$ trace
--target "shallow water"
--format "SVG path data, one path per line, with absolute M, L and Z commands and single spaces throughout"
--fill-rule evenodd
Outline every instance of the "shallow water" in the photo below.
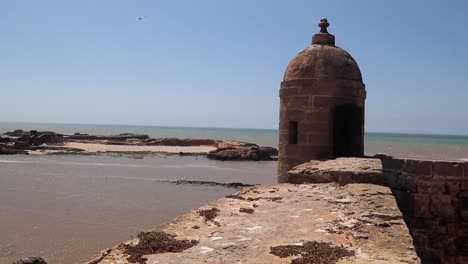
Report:
M 198 185 L 180 185 L 158 182 L 158 180 L 194 180 L 224 182 L 265 183 L 274 183 L 276 179 L 276 162 L 221 162 L 199 157 L 160 156 L 141 159 L 133 159 L 126 157 L 94 156 L 19 156 L 0 156 L 0 263 L 9 263 L 21 257 L 37 255 L 44 256 L 52 263 L 73 263 L 95 254 L 101 250 L 126 240 L 140 231 L 149 229 L 189 210 L 194 209 L 216 199 L 237 191 L 236 189 Z
M 152 137 L 206 138 L 215 139 L 237 140 L 251 142 L 261 145 L 271 146 L 276 147 L 278 143 L 278 131 L 274 129 L 251 129 L 229 128 L 210 128 L 186 127 L 141 126 L 78 124 L 55 124 L 33 123 L 5 123 L 0 122 L 0 133 L 2 133 L 16 129 L 31 130 L 31 129 L 42 130 L 48 130 L 68 134 L 72 134 L 76 132 L 95 134 L 117 134 L 126 132 L 147 134 Z M 468 159 L 468 136 L 440 135 L 406 134 L 384 133 L 365 133 L 365 153 L 369 155 L 379 153 L 385 153 L 397 157 L 432 159 L 442 159 L 457 160 Z
M 9 263 L 21 257 L 37 255 L 44 256 L 52 263 L 74 263 L 97 253 L 101 250 L 128 239 L 142 230 L 146 230 L 216 199 L 237 191 L 229 188 L 198 185 L 180 185 L 158 182 L 162 180 L 193 180 L 223 182 L 262 183 L 276 183 L 276 162 L 227 162 L 213 161 L 200 157 L 158 156 L 133 159 L 126 157 L 94 156 L 18 156 L 0 156 L 0 263 Z M 0 133 L 17 129 L 49 130 L 64 133 L 116 134 L 125 132 L 144 133 L 154 137 L 209 138 L 241 140 L 269 146 L 277 146 L 277 130 L 127 126 L 5 123 L 0 123 Z M 365 152 L 369 155 L 384 153 L 397 157 L 454 160 L 468 160 L 468 136 L 412 135 L 377 133 L 365 133 Z

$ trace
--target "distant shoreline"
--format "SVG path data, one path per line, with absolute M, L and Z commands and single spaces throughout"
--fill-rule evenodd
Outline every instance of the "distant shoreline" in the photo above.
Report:
M 108 153 L 148 155 L 159 154 L 200 155 L 206 155 L 207 158 L 218 160 L 250 160 L 254 161 L 269 160 L 275 160 L 278 153 L 277 149 L 246 142 L 227 140 L 201 139 L 191 138 L 182 139 L 173 137 L 169 138 L 153 138 L 144 134 L 140 134 L 126 133 L 114 135 L 99 135 L 76 133 L 69 135 L 65 135 L 50 131 L 40 131 L 34 130 L 26 131 L 18 129 L 0 135 L 0 154 L 31 154 L 35 155 L 52 154 L 67 154 L 84 155 Z
M 203 139 L 207 139 L 246 142 L 252 142 L 260 146 L 266 146 L 277 147 L 278 141 L 278 130 L 258 129 L 203 128 L 187 127 L 139 126 L 124 125 L 126 126 L 102 125 L 59 124 L 23 123 L 10 123 L 0 122 L 0 133 L 20 129 L 26 130 L 35 129 L 41 131 L 53 131 L 61 133 L 65 135 L 72 135 L 76 132 L 87 133 L 95 135 L 114 135 L 124 131 L 136 134 L 145 134 L 151 137 L 158 138 Z M 396 157 L 403 157 L 419 159 L 448 160 L 463 160 L 468 159 L 468 136 L 456 135 L 403 134 L 399 133 L 391 133 L 369 132 L 365 134 L 365 154 L 371 156 L 380 153 L 384 153 Z M 161 154 L 175 155 L 178 153 L 162 153 Z M 142 155 L 148 155 L 143 152 Z

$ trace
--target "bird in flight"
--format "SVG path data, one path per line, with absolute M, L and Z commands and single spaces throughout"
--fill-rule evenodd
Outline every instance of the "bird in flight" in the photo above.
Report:
M 136 20 L 139 21 L 144 19 L 146 17 L 143 16 L 138 17 Z

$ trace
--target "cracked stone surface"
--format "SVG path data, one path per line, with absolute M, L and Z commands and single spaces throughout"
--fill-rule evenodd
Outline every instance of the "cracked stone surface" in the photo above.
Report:
M 390 190 L 382 186 L 367 184 L 352 184 L 341 186 L 335 183 L 325 184 L 286 184 L 257 186 L 244 189 L 235 195 L 220 199 L 196 210 L 191 211 L 165 224 L 158 226 L 154 230 L 176 235 L 176 239 L 198 240 L 198 244 L 179 253 L 164 253 L 145 256 L 147 264 L 166 263 L 288 263 L 301 256 L 297 255 L 281 258 L 270 253 L 272 247 L 292 245 L 302 245 L 309 241 L 326 242 L 354 252 L 354 256 L 347 256 L 339 259 L 337 263 L 420 263 L 412 244 L 412 239 Z M 122 246 L 116 246 L 85 262 L 94 264 L 127 263 L 128 256 L 123 253 Z M 207 221 L 199 214 L 200 210 L 212 209 L 216 207 L 219 211 L 213 221 Z M 255 208 L 253 213 L 240 213 L 241 208 Z M 139 243 L 137 238 L 124 243 L 131 244 Z
M 323 183 L 336 182 L 343 185 L 351 183 L 362 183 L 383 184 L 382 167 L 382 163 L 380 159 L 368 158 L 338 158 L 336 159 L 323 161 L 313 160 L 295 167 L 288 172 L 288 183 Z

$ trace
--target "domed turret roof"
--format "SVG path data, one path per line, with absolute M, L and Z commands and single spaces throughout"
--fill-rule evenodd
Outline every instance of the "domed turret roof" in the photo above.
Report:
M 318 25 L 322 28 L 320 32 L 312 37 L 312 45 L 306 48 L 293 58 L 289 64 L 286 70 L 283 81 L 287 81 L 301 79 L 319 79 L 342 80 L 362 81 L 362 76 L 359 68 L 356 62 L 348 52 L 339 47 L 335 46 L 335 37 L 327 32 L 327 28 L 329 25 L 326 18 L 322 18 Z

